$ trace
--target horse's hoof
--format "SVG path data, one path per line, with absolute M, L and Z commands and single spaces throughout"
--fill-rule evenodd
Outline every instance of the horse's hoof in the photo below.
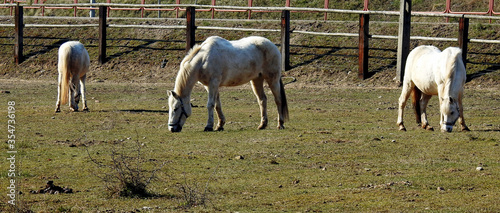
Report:
M 264 125 L 262 124 L 258 126 L 258 130 L 262 130 L 266 128 L 267 126 L 268 125 Z
M 59 108 L 56 108 L 55 113 L 60 113 L 61 112 Z
M 466 126 L 464 127 L 463 128 L 462 126 L 461 131 L 470 131 L 470 129 Z
M 213 128 L 209 127 L 205 127 L 204 131 L 206 132 L 210 132 L 213 131 Z
M 81 111 L 85 112 L 89 112 L 89 109 L 87 108 L 85 108 Z
M 434 128 L 433 127 L 428 125 L 425 129 L 429 131 L 434 131 Z
M 400 127 L 399 130 L 402 131 L 407 131 L 405 127 Z
M 278 126 L 277 129 L 280 130 L 285 129 L 285 127 L 283 126 Z
M 223 131 L 225 129 L 223 127 L 219 127 L 215 130 L 218 131 Z

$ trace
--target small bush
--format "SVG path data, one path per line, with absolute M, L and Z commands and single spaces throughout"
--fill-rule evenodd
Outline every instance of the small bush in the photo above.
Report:
M 111 196 L 128 197 L 138 197 L 142 198 L 155 196 L 147 190 L 147 186 L 156 178 L 155 174 L 165 165 L 165 161 L 161 166 L 153 165 L 152 170 L 148 170 L 146 164 L 147 161 L 143 158 L 141 150 L 142 145 L 136 140 L 133 147 L 127 147 L 127 142 L 123 142 L 119 143 L 120 147 L 120 151 L 113 147 L 109 155 L 110 159 L 104 160 L 98 160 L 92 156 L 87 148 L 87 152 L 91 161 L 96 164 L 99 171 L 95 172 L 100 179 L 105 183 L 106 189 L 110 192 Z M 134 153 L 130 155 L 124 153 Z

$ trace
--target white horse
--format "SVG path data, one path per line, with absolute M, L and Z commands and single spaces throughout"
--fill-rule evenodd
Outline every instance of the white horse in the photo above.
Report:
M 174 90 L 168 92 L 169 97 L 168 101 L 169 105 L 169 130 L 173 132 L 180 132 L 187 118 L 191 113 L 190 95 L 195 84 L 198 82 L 202 83 L 208 91 L 208 101 L 207 105 L 208 113 L 208 120 L 204 131 L 213 131 L 214 120 L 213 116 L 214 106 L 217 113 L 218 119 L 218 125 L 216 130 L 221 131 L 225 123 L 225 118 L 222 112 L 218 88 L 222 86 L 237 86 L 251 81 L 252 87 L 260 105 L 261 117 L 261 122 L 258 129 L 262 129 L 266 128 L 268 122 L 267 113 L 267 100 L 263 86 L 264 80 L 268 84 L 274 96 L 274 99 L 278 109 L 278 129 L 284 129 L 283 122 L 288 119 L 288 108 L 283 84 L 281 80 L 281 54 L 275 45 L 266 38 L 253 36 L 234 41 L 229 41 L 217 36 L 208 37 L 201 45 L 195 45 L 181 62 L 179 71 L 175 82 L 175 86 Z
M 427 130 L 434 130 L 429 124 L 426 115 L 426 107 L 430 98 L 434 95 L 438 95 L 440 106 L 440 119 L 441 131 L 451 132 L 454 125 L 458 118 L 462 131 L 470 131 L 464 122 L 462 101 L 465 81 L 466 81 L 466 72 L 464 64 L 462 60 L 462 50 L 456 47 L 450 47 L 441 52 L 439 49 L 433 46 L 419 46 L 410 52 L 407 60 L 402 91 L 399 101 L 398 118 L 397 124 L 400 130 L 406 131 L 403 121 L 403 111 L 410 93 L 412 93 L 412 103 L 414 107 L 417 123 Z
M 89 70 L 90 62 L 89 55 L 87 51 L 81 43 L 77 41 L 69 41 L 60 46 L 58 54 L 58 70 L 59 74 L 58 81 L 58 95 L 56 105 L 56 112 L 60 112 L 60 105 L 68 103 L 68 98 L 70 99 L 69 104 L 71 111 L 78 111 L 78 104 L 81 96 L 83 103 L 83 110 L 88 111 L 85 95 L 85 86 L 86 74 Z

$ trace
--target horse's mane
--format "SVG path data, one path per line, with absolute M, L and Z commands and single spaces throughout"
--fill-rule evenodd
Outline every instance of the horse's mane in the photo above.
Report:
M 447 74 L 450 79 L 454 77 L 453 76 L 457 69 L 459 65 L 457 64 L 462 62 L 462 53 L 461 49 L 457 48 L 448 48 L 444 51 L 447 55 L 448 60 L 446 60 L 446 70 L 450 71 Z
M 443 52 L 445 55 L 443 59 L 448 59 L 446 60 L 445 61 L 445 70 L 448 72 L 444 73 L 445 75 L 445 84 L 447 89 L 446 90 L 448 94 L 452 88 L 452 85 L 454 81 L 456 81 L 455 77 L 457 76 L 458 69 L 462 69 L 461 64 L 463 64 L 462 59 L 462 50 L 459 48 L 452 47 L 444 50 Z
M 191 70 L 191 66 L 190 62 L 199 51 L 200 50 L 202 46 L 197 44 L 192 48 L 191 48 L 187 55 L 185 56 L 180 65 L 180 67 L 175 83 L 175 92 L 180 95 L 181 95 L 183 90 L 189 82 L 188 81 L 192 72 L 190 72 Z

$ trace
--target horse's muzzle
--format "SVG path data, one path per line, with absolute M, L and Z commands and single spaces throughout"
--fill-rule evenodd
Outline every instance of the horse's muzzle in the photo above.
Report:
M 182 128 L 182 126 L 178 125 L 169 125 L 169 130 L 172 132 L 181 132 Z
M 446 124 L 442 126 L 441 131 L 444 132 L 452 132 L 453 126 L 454 125 L 450 125 Z

